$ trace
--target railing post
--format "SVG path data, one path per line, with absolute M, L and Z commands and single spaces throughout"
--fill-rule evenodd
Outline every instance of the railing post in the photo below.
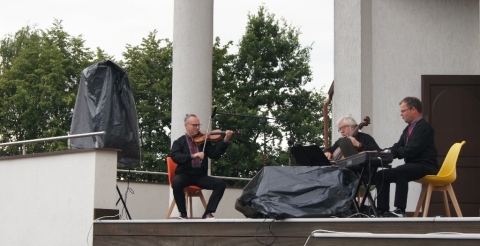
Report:
M 22 144 L 22 155 L 26 155 L 26 144 L 24 144 L 26 143 Z
M 95 136 L 95 148 L 99 148 L 99 145 L 98 136 Z

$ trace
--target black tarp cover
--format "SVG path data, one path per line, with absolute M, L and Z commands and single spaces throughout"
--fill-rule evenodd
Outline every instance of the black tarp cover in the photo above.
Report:
M 264 216 L 277 219 L 290 218 L 309 218 L 328 217 L 332 216 L 343 217 L 349 216 L 351 212 L 350 206 L 355 195 L 355 189 L 358 182 L 358 177 L 351 170 L 334 166 L 313 167 L 303 166 L 269 166 L 262 169 L 247 185 L 243 190 L 242 194 L 236 201 L 235 208 L 247 217 L 255 218 Z
M 131 91 L 129 80 L 125 70 L 114 63 L 108 60 L 90 66 L 82 71 L 81 78 L 77 95 L 70 132 L 71 135 L 75 134 L 105 131 L 106 135 L 95 137 L 75 138 L 70 140 L 72 149 L 95 148 L 95 140 L 97 137 L 100 148 L 111 148 L 120 149 L 118 161 L 121 164 L 131 166 L 140 166 L 140 145 L 138 121 L 133 95 Z

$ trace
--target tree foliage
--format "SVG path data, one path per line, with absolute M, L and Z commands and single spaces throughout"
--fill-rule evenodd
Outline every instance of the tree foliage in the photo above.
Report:
M 307 90 L 303 87 L 313 79 L 309 65 L 311 46 L 303 47 L 300 43 L 300 31 L 278 19 L 261 5 L 256 14 L 249 15 L 245 32 L 238 45 L 238 52 L 230 53 L 233 42 L 222 45 L 218 36 L 213 45 L 213 105 L 218 107 L 219 114 L 215 117 L 214 128 L 239 130 L 241 134 L 232 138 L 229 149 L 223 158 L 212 162 L 212 174 L 221 176 L 252 177 L 263 167 L 264 160 L 270 165 L 289 165 L 288 147 L 285 140 L 292 136 L 298 143 L 323 145 L 323 105 L 326 98 L 323 93 L 313 90 Z M 2 98 L 0 109 L 0 141 L 4 142 L 64 135 L 68 133 L 82 70 L 95 63 L 114 59 L 98 47 L 94 53 L 85 47 L 82 37 L 73 37 L 64 31 L 60 21 L 55 21 L 52 28 L 44 31 L 28 26 L 0 41 L 0 94 Z M 152 31 L 138 46 L 127 45 L 122 60 L 117 63 L 126 69 L 130 81 L 139 119 L 142 165 L 138 170 L 166 172 L 166 158 L 170 150 L 172 67 L 172 41 L 157 38 L 157 31 Z M 29 145 L 28 153 L 66 149 L 66 142 L 57 141 L 46 144 L 42 143 Z M 135 180 L 165 181 L 165 177 L 150 175 L 134 175 Z M 19 148 L 0 149 L 0 155 L 19 154 Z M 240 187 L 241 183 L 229 183 Z
M 55 21 L 52 28 L 45 31 L 35 29 L 28 26 L 23 28 L 13 35 L 8 36 L 0 42 L 1 65 L 0 70 L 0 94 L 2 98 L 0 109 L 0 135 L 5 142 L 65 135 L 69 131 L 72 113 L 81 72 L 82 69 L 93 63 L 93 53 L 84 47 L 84 41 L 81 37 L 73 37 L 64 31 L 60 21 Z M 57 150 L 66 148 L 66 142 L 57 141 L 46 144 L 32 144 L 28 146 L 29 153 L 47 150 Z M 4 154 L 17 153 L 18 148 L 8 148 Z
M 219 106 L 219 111 L 232 113 L 236 115 L 221 115 L 217 117 L 217 124 L 222 128 L 229 129 L 233 128 L 242 130 L 242 135 L 234 139 L 225 157 L 217 161 L 212 167 L 216 175 L 250 177 L 263 167 L 265 151 L 267 156 L 267 165 L 288 165 L 287 147 L 284 141 L 291 135 L 295 137 L 298 143 L 323 145 L 323 139 L 321 135 L 323 128 L 323 103 L 326 97 L 319 92 L 305 90 L 304 86 L 312 80 L 309 64 L 311 47 L 302 47 L 299 41 L 299 30 L 286 24 L 285 20 L 280 21 L 276 19 L 274 14 L 268 13 L 265 7 L 261 6 L 256 15 L 249 15 L 245 33 L 240 41 L 237 55 L 227 55 L 228 45 L 219 49 L 218 38 L 215 45 L 214 60 L 214 105 Z
M 167 39 L 165 40 L 156 38 L 156 30 L 144 38 L 139 46 L 135 46 L 127 45 L 127 51 L 123 54 L 125 61 L 125 68 L 129 74 L 129 78 L 132 82 L 131 85 L 135 100 L 139 122 L 142 157 L 142 170 L 166 172 L 166 158 L 170 150 L 171 109 L 172 93 L 172 43 Z M 144 177 L 140 175 L 139 179 L 160 180 L 163 178 L 156 176 Z

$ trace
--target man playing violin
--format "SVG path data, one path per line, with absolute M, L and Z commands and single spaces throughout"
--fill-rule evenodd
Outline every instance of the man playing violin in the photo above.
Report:
M 208 158 L 213 159 L 219 159 L 225 153 L 228 146 L 228 142 L 234 131 L 226 131 L 224 139 L 215 145 L 209 141 L 203 142 L 199 145 L 195 144 L 194 137 L 200 134 L 200 119 L 195 114 L 188 114 L 184 120 L 184 125 L 186 130 L 185 134 L 173 142 L 172 148 L 170 154 L 173 161 L 178 164 L 172 184 L 173 193 L 177 207 L 180 213 L 179 219 L 186 219 L 187 215 L 185 203 L 185 196 L 183 190 L 186 186 L 195 185 L 204 189 L 213 190 L 206 209 L 202 217 L 204 219 L 214 219 L 213 214 L 216 210 L 220 201 L 223 196 L 226 186 L 224 180 L 208 176 L 207 172 L 208 168 Z
M 338 132 L 340 132 L 343 137 L 348 137 L 359 152 L 366 151 L 372 151 L 376 150 L 377 151 L 381 149 L 375 141 L 374 138 L 369 135 L 365 133 L 359 132 L 355 136 L 351 136 L 353 132 L 357 125 L 356 121 L 351 115 L 347 115 L 340 118 L 337 122 Z M 334 144 L 334 145 L 326 149 L 324 152 L 327 158 L 331 160 L 335 158 L 334 153 L 339 147 L 339 138 Z

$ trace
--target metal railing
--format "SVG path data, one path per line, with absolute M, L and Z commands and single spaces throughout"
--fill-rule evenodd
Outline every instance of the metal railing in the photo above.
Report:
M 117 169 L 117 172 L 122 173 L 126 173 L 141 174 L 160 175 L 167 175 L 168 177 L 168 173 L 164 172 L 159 172 L 143 171 L 127 170 L 121 169 Z M 214 177 L 227 180 L 236 180 L 245 181 L 249 181 L 253 178 L 243 178 L 235 177 L 217 176 L 211 176 Z
M 22 144 L 22 155 L 26 155 L 26 144 L 29 143 L 43 142 L 47 141 L 64 140 L 66 139 L 69 140 L 73 138 L 87 137 L 92 136 L 104 135 L 107 133 L 104 131 L 100 131 L 102 132 L 98 132 L 86 133 L 78 134 L 62 136 L 45 138 L 28 140 L 18 141 L 14 142 L 2 143 L 1 142 L 0 147 L 6 146 L 17 145 Z M 95 147 L 98 148 L 98 141 L 95 142 Z M 68 143 L 68 147 L 70 150 L 70 143 Z
M 44 142 L 48 141 L 63 140 L 68 139 L 68 147 L 70 150 L 70 139 L 75 138 L 95 136 L 105 135 L 106 134 L 105 130 L 100 132 L 97 132 L 78 134 L 62 136 L 45 138 L 19 141 L 4 143 L 0 143 L 0 147 L 15 145 L 19 145 L 22 144 L 22 155 L 26 155 L 26 144 L 31 143 Z M 157 175 L 169 175 L 165 172 L 161 172 L 141 171 L 131 170 L 117 169 L 117 172 L 124 173 L 144 174 Z M 250 178 L 227 177 L 223 176 L 212 176 L 218 178 L 230 180 L 238 180 L 249 181 L 252 179 Z M 95 141 L 95 148 L 98 148 L 98 141 Z

